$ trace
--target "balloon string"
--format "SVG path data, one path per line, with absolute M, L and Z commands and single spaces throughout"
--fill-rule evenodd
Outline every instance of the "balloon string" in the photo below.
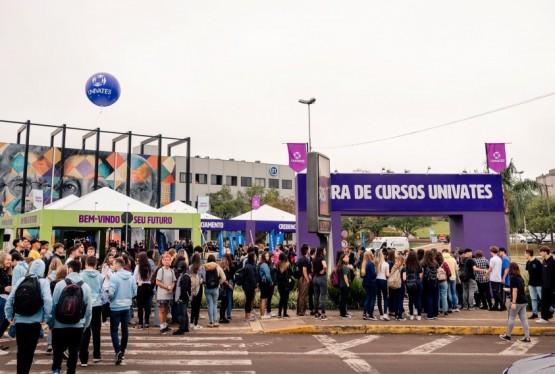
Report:
M 98 123 L 100 117 L 102 113 L 103 108 L 101 107 L 100 111 L 98 115 L 94 124 L 94 127 L 96 127 Z

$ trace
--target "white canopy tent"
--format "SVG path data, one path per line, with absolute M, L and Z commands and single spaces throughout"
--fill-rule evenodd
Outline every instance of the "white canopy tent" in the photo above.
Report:
M 268 205 L 262 205 L 259 209 L 250 211 L 230 219 L 233 220 L 242 220 L 265 221 L 287 221 L 296 222 L 296 216 L 292 214 L 276 208 L 272 207 Z
M 84 196 L 62 207 L 58 209 L 69 210 L 98 211 L 123 212 L 144 212 L 142 213 L 158 212 L 158 209 L 150 206 L 118 192 L 107 187 L 103 187 Z
M 198 211 L 197 209 L 181 201 L 177 200 L 173 202 L 164 206 L 159 209 L 160 212 L 173 213 L 197 213 Z M 210 214 L 206 213 L 201 213 L 201 220 L 205 219 L 212 220 L 216 220 L 220 219 L 220 218 Z

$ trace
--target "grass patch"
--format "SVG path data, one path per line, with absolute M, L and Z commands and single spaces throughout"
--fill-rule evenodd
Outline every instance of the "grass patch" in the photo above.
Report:
M 437 221 L 432 224 L 432 226 L 436 235 L 436 236 L 443 235 L 450 235 L 450 231 L 449 222 L 445 221 Z M 420 238 L 429 238 L 429 227 L 424 227 L 426 228 L 421 228 L 417 230 L 416 231 L 416 236 Z

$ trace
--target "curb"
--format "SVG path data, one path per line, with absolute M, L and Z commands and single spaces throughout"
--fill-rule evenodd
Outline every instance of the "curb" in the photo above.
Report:
M 433 335 L 437 334 L 460 335 L 501 335 L 506 333 L 506 326 L 421 326 L 405 325 L 387 326 L 371 325 L 363 326 L 336 325 L 324 326 L 307 325 L 294 327 L 266 330 L 262 333 L 267 334 L 420 334 Z M 555 336 L 555 327 L 530 327 L 530 334 L 533 336 Z M 523 331 L 522 327 L 515 327 L 513 331 L 514 335 L 523 335 Z

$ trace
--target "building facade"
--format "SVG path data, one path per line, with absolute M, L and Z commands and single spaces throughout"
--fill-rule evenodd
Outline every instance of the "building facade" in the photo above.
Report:
M 536 177 L 536 182 L 537 182 L 542 185 L 542 189 L 541 193 L 543 194 L 547 192 L 549 197 L 555 197 L 555 169 L 551 169 L 547 174 L 539 175 L 541 176 Z

